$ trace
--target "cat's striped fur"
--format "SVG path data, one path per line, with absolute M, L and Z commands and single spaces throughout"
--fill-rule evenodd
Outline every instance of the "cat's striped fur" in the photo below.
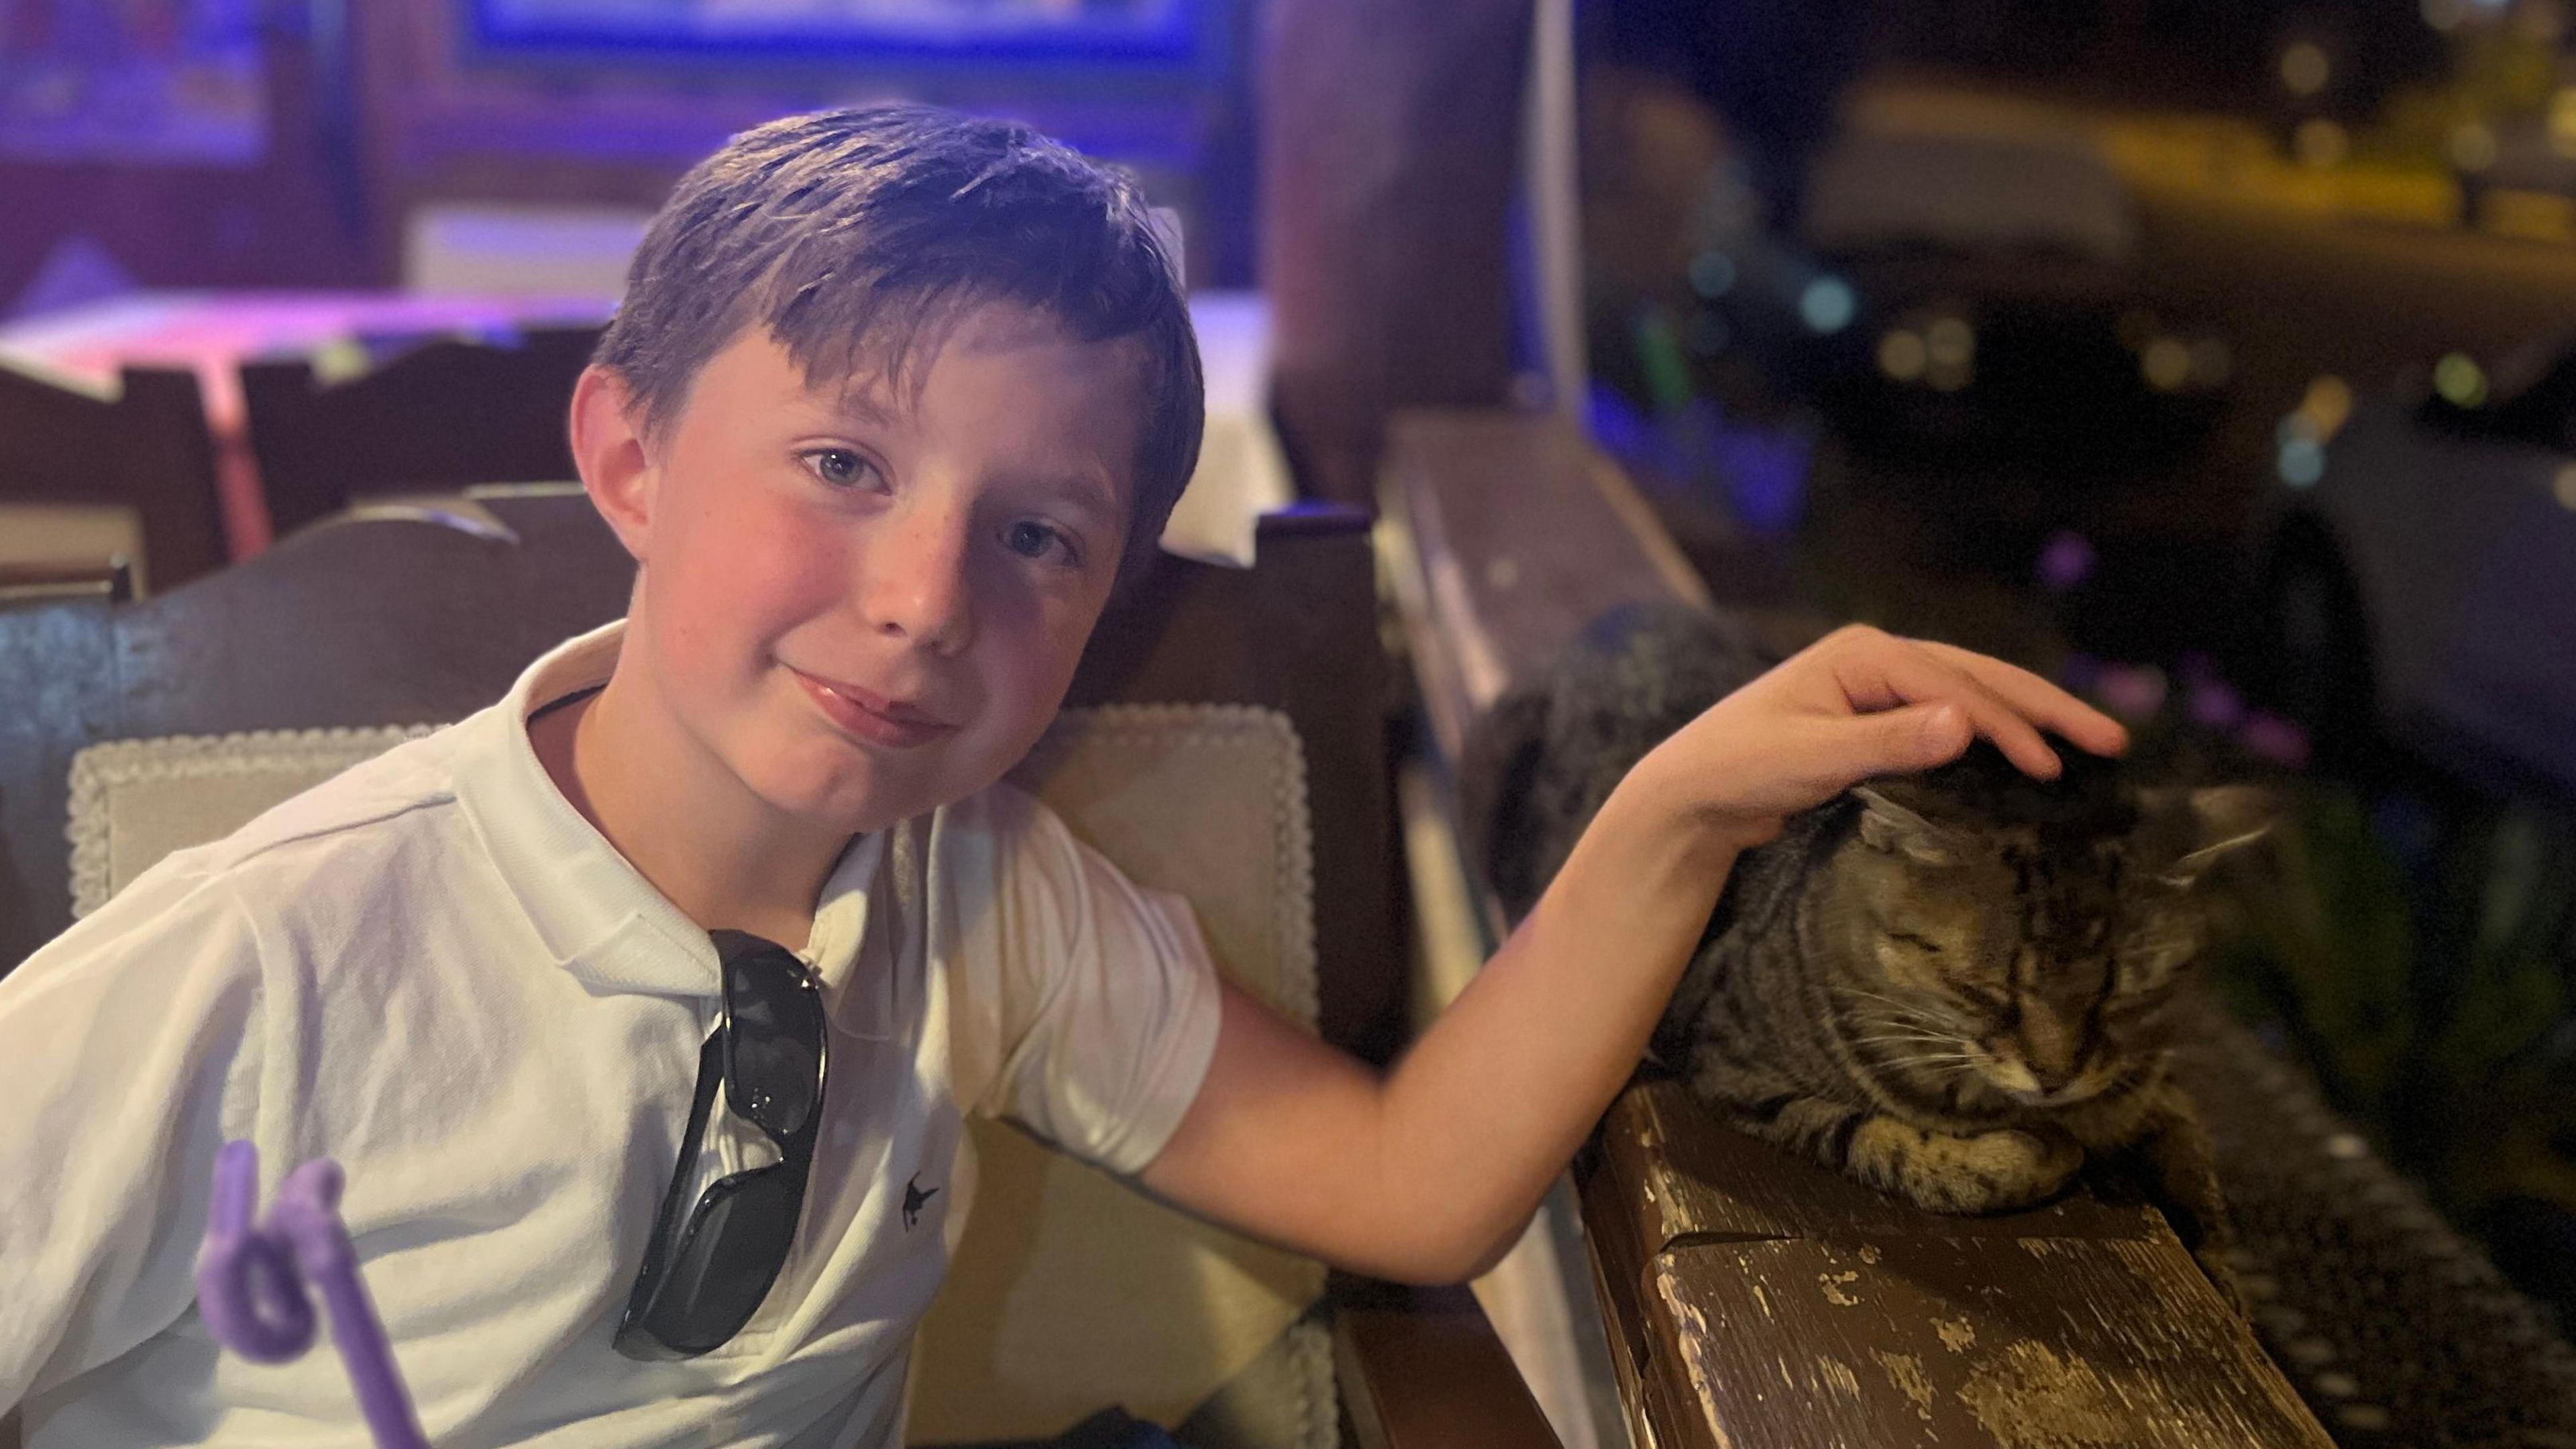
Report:
M 1985 1212 L 2027 1205 L 2057 1192 L 2092 1153 L 2137 1163 L 2179 1232 L 2209 1260 L 2227 1238 L 2223 1204 L 2197 1117 L 2167 1075 L 2164 1006 L 2184 978 L 2205 932 L 2194 883 L 2216 856 L 2262 833 L 2264 800 L 2252 789 L 2142 790 L 2119 765 L 2061 746 L 2065 778 L 2041 785 L 1982 744 L 1957 763 L 1919 777 L 1882 779 L 1792 819 L 1778 840 L 1743 855 L 1657 1035 L 1657 1054 L 1741 1126 L 1866 1183 L 1943 1212 Z M 1501 719 L 1519 739 L 1488 757 L 1486 862 L 1515 916 L 1526 909 L 1621 775 L 1653 745 L 1765 666 L 1720 619 L 1695 610 L 1630 610 L 1597 626 L 1538 694 L 1517 700 Z

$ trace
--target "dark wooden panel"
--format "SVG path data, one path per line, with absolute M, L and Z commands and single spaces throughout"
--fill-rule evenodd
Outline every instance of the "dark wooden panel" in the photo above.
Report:
M 1390 408 L 1500 404 L 1509 386 L 1512 342 L 1507 247 L 1531 9 L 1525 0 L 1279 0 L 1267 7 L 1261 55 L 1260 272 L 1274 312 L 1273 390 L 1283 437 L 1309 495 L 1347 502 L 1365 502 Z
M 162 592 L 221 567 L 226 555 L 215 478 L 215 453 L 196 376 L 182 369 L 124 368 L 116 397 L 100 399 L 9 367 L 0 367 L 0 501 L 118 505 L 134 509 L 141 520 L 144 552 L 143 587 Z
M 519 338 L 489 342 L 443 339 L 418 347 L 355 379 L 326 385 L 303 358 L 244 363 L 240 369 L 247 423 L 275 533 L 282 537 L 368 494 L 573 479 L 567 419 L 574 384 L 588 361 L 601 329 L 594 326 L 532 328 Z
M 1471 1291 L 1463 1287 L 1414 1290 L 1375 1284 L 1373 1293 L 1352 1291 L 1346 1286 L 1337 1296 L 1334 1324 L 1336 1370 L 1359 1449 L 1427 1449 L 1454 1445 L 1464 1449 L 1558 1449 L 1558 1441 Z

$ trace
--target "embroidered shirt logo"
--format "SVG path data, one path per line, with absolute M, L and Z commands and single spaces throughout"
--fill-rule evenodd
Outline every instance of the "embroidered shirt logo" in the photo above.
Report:
M 919 1187 L 917 1172 L 906 1186 L 901 1212 L 903 1226 L 908 1231 L 916 1226 L 921 1208 L 940 1190 L 936 1185 L 926 1190 Z

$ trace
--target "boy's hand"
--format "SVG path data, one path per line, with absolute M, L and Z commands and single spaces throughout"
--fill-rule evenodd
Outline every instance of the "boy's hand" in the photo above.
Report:
M 1823 803 L 1853 784 L 1877 775 L 1926 769 L 1956 759 L 1979 734 L 1991 740 L 2026 773 L 2047 780 L 2063 768 L 2040 734 L 2047 730 L 2097 754 L 2117 754 L 2128 742 L 2123 726 L 2033 673 L 1971 651 L 1854 625 L 1839 629 L 1706 710 L 1645 757 L 1630 776 L 1738 848 L 1772 839 L 1788 815 Z

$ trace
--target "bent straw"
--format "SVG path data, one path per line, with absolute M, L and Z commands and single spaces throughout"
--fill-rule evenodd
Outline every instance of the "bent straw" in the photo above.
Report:
M 209 1217 L 196 1272 L 201 1317 L 218 1342 L 257 1362 L 284 1362 L 304 1354 L 314 1337 L 314 1310 L 304 1288 L 307 1280 L 319 1288 L 345 1368 L 377 1449 L 429 1449 L 365 1288 L 346 1229 L 336 1211 L 344 1182 L 340 1167 L 328 1157 L 306 1162 L 287 1176 L 265 1222 L 254 1226 L 258 1155 L 252 1142 L 236 1140 L 218 1150 Z

